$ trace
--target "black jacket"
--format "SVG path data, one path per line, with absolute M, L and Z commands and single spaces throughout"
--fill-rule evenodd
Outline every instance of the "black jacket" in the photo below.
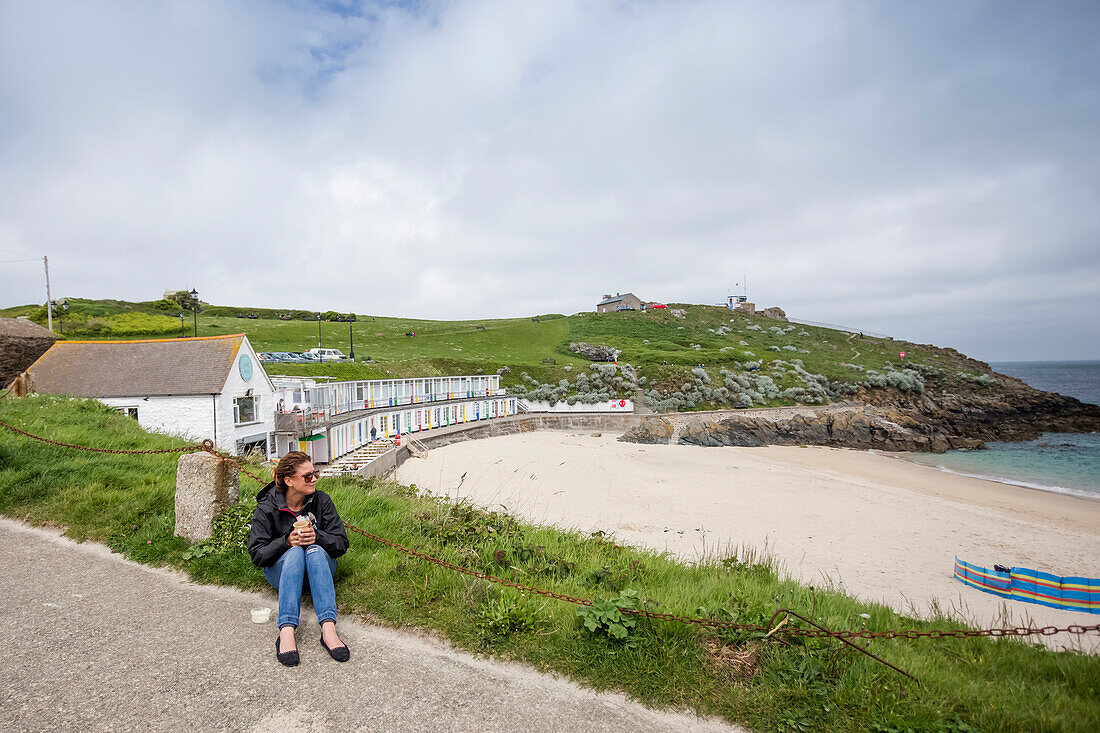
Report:
M 252 561 L 259 567 L 271 567 L 289 547 L 288 537 L 298 516 L 286 506 L 285 494 L 275 492 L 275 485 L 272 481 L 257 494 L 257 505 L 253 516 L 248 550 Z M 316 542 L 333 559 L 342 555 L 349 549 L 349 542 L 341 519 L 331 498 L 325 493 L 318 490 L 308 497 L 300 514 L 310 519 L 316 532 Z

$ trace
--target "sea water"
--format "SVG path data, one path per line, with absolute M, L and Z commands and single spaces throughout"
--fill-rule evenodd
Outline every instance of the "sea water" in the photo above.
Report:
M 1100 499 L 1100 433 L 1044 433 L 1037 440 L 1022 442 L 990 442 L 987 450 L 969 451 L 949 451 L 943 454 L 921 453 L 902 454 L 906 459 L 956 473 L 1039 489 L 1082 495 Z M 1100 361 L 1077 361 L 1073 362 L 1018 362 L 992 363 L 991 367 L 997 372 L 1018 378 L 1035 388 L 1075 397 L 1084 402 L 1100 404 Z

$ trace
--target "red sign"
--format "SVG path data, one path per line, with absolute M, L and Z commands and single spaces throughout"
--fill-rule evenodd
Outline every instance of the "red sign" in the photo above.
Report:
M 903 350 L 899 355 L 900 355 L 901 358 L 905 358 L 906 354 Z
M 625 400 L 622 400 L 622 398 L 619 402 L 619 406 L 622 407 L 626 406 L 625 405 Z

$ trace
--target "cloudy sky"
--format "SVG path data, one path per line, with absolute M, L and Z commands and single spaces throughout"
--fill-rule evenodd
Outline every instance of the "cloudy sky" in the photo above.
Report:
M 45 301 L 41 257 L 48 254 L 54 296 L 155 300 L 166 288 L 196 288 L 206 302 L 438 318 L 510 316 L 591 310 L 603 292 L 631 292 L 650 300 L 716 303 L 747 285 L 750 300 L 797 317 L 950 346 L 985 360 L 1100 359 L 1100 2 L 817 2 L 489 0 L 434 2 L 183 1 L 53 2 L 0 2 L 0 307 Z

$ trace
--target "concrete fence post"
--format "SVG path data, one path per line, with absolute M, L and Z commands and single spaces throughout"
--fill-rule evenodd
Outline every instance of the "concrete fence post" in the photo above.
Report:
M 178 461 L 175 500 L 175 534 L 192 542 L 209 539 L 212 535 L 214 517 L 226 508 L 237 502 L 239 491 L 239 471 L 235 464 L 204 451 L 180 456 Z

